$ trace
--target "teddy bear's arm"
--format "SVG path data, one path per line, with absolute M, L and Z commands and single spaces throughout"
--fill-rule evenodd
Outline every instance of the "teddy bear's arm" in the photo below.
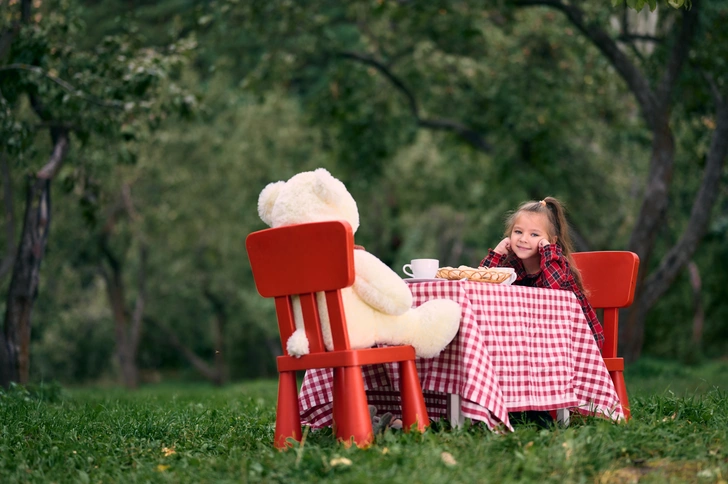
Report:
M 366 303 L 385 314 L 400 315 L 412 308 L 412 295 L 406 283 L 393 271 L 380 260 L 371 254 L 363 250 L 355 250 L 354 254 L 356 277 L 353 287 L 354 292 Z

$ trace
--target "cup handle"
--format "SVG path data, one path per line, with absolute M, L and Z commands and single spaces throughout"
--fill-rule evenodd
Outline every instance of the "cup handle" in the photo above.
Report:
M 402 269 L 403 272 L 407 275 L 413 278 L 414 278 L 414 274 L 410 272 L 407 272 L 408 267 L 411 271 L 411 264 L 405 264 Z

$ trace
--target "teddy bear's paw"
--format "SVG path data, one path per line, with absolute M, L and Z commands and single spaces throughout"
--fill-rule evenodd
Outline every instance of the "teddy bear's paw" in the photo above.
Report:
M 288 340 L 286 345 L 288 354 L 295 357 L 305 355 L 309 353 L 309 342 L 303 329 L 297 329 L 291 336 Z
M 460 307 L 455 301 L 445 299 L 429 300 L 414 310 L 418 324 L 418 330 L 411 343 L 415 349 L 417 356 L 427 358 L 436 356 L 453 340 L 459 329 L 461 312 Z

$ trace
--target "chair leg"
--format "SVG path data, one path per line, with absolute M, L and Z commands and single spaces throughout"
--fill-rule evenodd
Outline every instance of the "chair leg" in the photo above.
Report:
M 335 367 L 333 370 L 333 381 L 332 414 L 332 429 L 334 436 L 338 436 L 339 424 L 345 422 L 345 411 L 343 410 L 347 404 L 347 389 L 345 385 L 345 376 L 342 367 Z
M 613 381 L 617 395 L 620 401 L 625 416 L 625 420 L 629 421 L 631 415 L 625 381 L 624 376 L 622 371 L 611 371 L 610 375 Z
M 333 412 L 334 424 L 334 430 L 337 440 L 341 441 L 348 449 L 353 443 L 358 447 L 363 448 L 369 447 L 374 439 L 372 426 L 367 401 L 362 370 L 360 366 L 346 367 L 334 368 L 334 407 Z
M 402 405 L 403 423 L 403 428 L 408 432 L 413 424 L 419 432 L 423 432 L 429 425 L 429 418 L 414 360 L 406 360 L 399 363 L 400 381 L 400 392 Z
M 286 440 L 291 437 L 296 441 L 300 442 L 302 438 L 300 415 L 298 399 L 296 377 L 295 372 L 279 372 L 278 398 L 277 403 L 275 432 L 274 439 L 274 446 L 280 450 L 284 449 L 292 445 Z

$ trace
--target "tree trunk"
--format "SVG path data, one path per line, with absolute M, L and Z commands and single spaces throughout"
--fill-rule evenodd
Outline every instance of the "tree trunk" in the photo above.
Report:
M 695 38 L 701 0 L 693 0 L 691 8 L 682 11 L 678 37 L 673 41 L 670 54 L 658 83 L 654 89 L 640 70 L 622 51 L 616 41 L 601 27 L 588 21 L 578 4 L 561 0 L 513 0 L 516 6 L 544 5 L 562 11 L 575 27 L 598 48 L 624 80 L 639 104 L 642 115 L 653 136 L 649 173 L 640 211 L 627 248 L 639 255 L 641 261 L 634 303 L 630 308 L 620 311 L 620 350 L 628 363 L 640 358 L 645 336 L 645 320 L 647 313 L 667 290 L 690 259 L 708 228 L 710 213 L 719 193 L 720 177 L 728 149 L 728 108 L 725 98 L 708 74 L 706 77 L 717 106 L 717 119 L 700 189 L 696 195 L 687 226 L 677 242 L 661 260 L 656 270 L 648 274 L 659 228 L 664 224 L 668 203 L 668 195 L 672 177 L 675 149 L 670 123 L 670 114 L 673 101 L 672 92 Z
M 134 230 L 139 248 L 139 271 L 137 279 L 137 296 L 134 308 L 130 315 L 126 305 L 126 290 L 123 278 L 123 266 L 121 261 L 113 252 L 109 244 L 109 240 L 114 232 L 118 218 L 121 214 L 126 213 L 132 224 L 138 226 L 139 215 L 134 208 L 131 196 L 130 185 L 123 183 L 121 189 L 119 200 L 112 208 L 98 240 L 99 247 L 106 261 L 108 270 L 102 264 L 100 270 L 106 283 L 107 293 L 112 311 L 115 331 L 116 349 L 116 354 L 123 383 L 126 388 L 133 389 L 138 387 L 139 372 L 136 361 L 141 334 L 143 318 L 146 300 L 146 285 L 147 247 L 145 238 L 140 229 Z
M 640 331 L 637 335 L 640 345 L 629 345 L 629 340 L 625 340 L 629 351 L 624 353 L 625 358 L 632 362 L 639 357 L 644 335 L 644 319 L 648 311 L 669 288 L 680 272 L 689 262 L 708 228 L 712 209 L 719 194 L 721 175 L 728 152 L 728 99 L 718 91 L 716 86 L 711 83 L 717 108 L 716 127 L 712 135 L 700 189 L 695 198 L 688 223 L 677 243 L 670 249 L 653 272 L 643 278 L 640 297 L 628 310 L 627 317 L 630 322 L 635 318 L 635 327 Z M 646 272 L 645 268 L 639 272 Z
M 0 279 L 3 279 L 12 266 L 16 255 L 15 214 L 13 199 L 12 179 L 6 153 L 0 150 L 0 169 L 2 173 L 3 197 L 4 213 L 5 217 L 6 247 L 6 252 L 0 264 Z
M 0 383 L 5 388 L 13 381 L 24 385 L 29 381 L 31 322 L 32 309 L 38 290 L 40 266 L 45 251 L 50 223 L 50 183 L 58 171 L 67 153 L 69 146 L 69 134 L 66 128 L 52 127 L 50 133 L 53 147 L 49 160 L 37 174 L 27 179 L 27 193 L 22 232 L 15 257 L 7 299 L 3 334 L 0 338 Z M 14 39 L 22 27 L 30 22 L 32 10 L 32 0 L 20 0 L 19 5 L 21 16 L 20 21 L 13 24 L 5 30 L 0 32 L 0 59 L 5 57 L 12 47 Z M 27 93 L 34 111 L 43 121 L 52 121 L 49 114 L 32 90 Z
M 693 346 L 699 350 L 702 344 L 702 339 L 704 323 L 704 318 L 705 314 L 702 302 L 702 285 L 699 268 L 692 260 L 688 265 L 690 276 L 690 282 L 693 293 L 694 311 L 692 333 L 692 340 Z
M 28 180 L 25 217 L 18 253 L 14 264 L 12 277 L 8 295 L 5 318 L 5 335 L 9 370 L 12 380 L 25 385 L 29 378 L 31 319 L 32 306 L 37 295 L 40 265 L 45 249 L 50 219 L 50 180 L 38 180 L 32 176 Z
M 33 304 L 37 295 L 39 281 L 40 265 L 45 251 L 50 223 L 51 208 L 50 201 L 50 182 L 57 172 L 67 152 L 69 144 L 68 132 L 62 130 L 52 130 L 54 146 L 49 161 L 37 175 L 28 177 L 26 204 L 22 230 L 14 265 L 6 305 L 4 332 L 4 347 L 0 354 L 0 363 L 3 367 L 0 371 L 0 384 L 6 387 L 13 381 L 24 385 L 29 381 L 30 358 L 31 316 Z
M 6 225 L 6 253 L 3 258 L 0 268 L 0 279 L 4 279 L 5 275 L 12 266 L 15 256 L 15 216 L 13 207 L 12 188 L 9 166 L 7 162 L 7 156 L 4 151 L 0 151 L 0 166 L 2 170 L 3 186 L 4 191 L 3 196 Z M 4 335 L 4 331 L 0 331 L 0 386 L 6 388 L 13 379 L 7 351 L 7 343 Z M 0 58 L 2 58 L 3 47 L 0 42 Z
M 126 388 L 133 389 L 137 388 L 138 384 L 138 373 L 135 360 L 135 350 L 132 346 L 129 331 L 129 323 L 126 311 L 125 296 L 125 290 L 120 267 L 116 262 L 108 264 L 112 267 L 110 274 L 105 275 L 108 296 L 112 311 L 115 329 L 116 349 L 116 354 L 123 383 Z
M 645 278 L 660 227 L 664 222 L 667 210 L 674 158 L 674 143 L 672 133 L 668 125 L 668 120 L 664 120 L 653 135 L 652 154 L 645 192 L 639 214 L 630 238 L 627 249 L 639 255 L 640 267 L 633 306 L 628 309 L 626 319 L 621 321 L 619 335 L 621 351 L 627 361 L 636 361 L 640 356 L 644 342 L 645 326 L 645 316 L 651 305 L 646 305 L 643 296 Z
M 0 385 L 3 388 L 8 388 L 11 382 L 17 381 L 17 378 L 13 378 L 14 374 L 10 364 L 10 360 L 7 351 L 7 343 L 4 336 L 4 332 L 0 332 Z
M 205 288 L 204 293 L 206 297 L 211 304 L 215 315 L 212 324 L 212 332 L 214 348 L 214 363 L 216 376 L 215 385 L 221 385 L 227 380 L 224 350 L 225 346 L 224 337 L 224 330 L 227 324 L 227 314 L 226 307 L 223 301 L 210 291 L 209 288 Z

